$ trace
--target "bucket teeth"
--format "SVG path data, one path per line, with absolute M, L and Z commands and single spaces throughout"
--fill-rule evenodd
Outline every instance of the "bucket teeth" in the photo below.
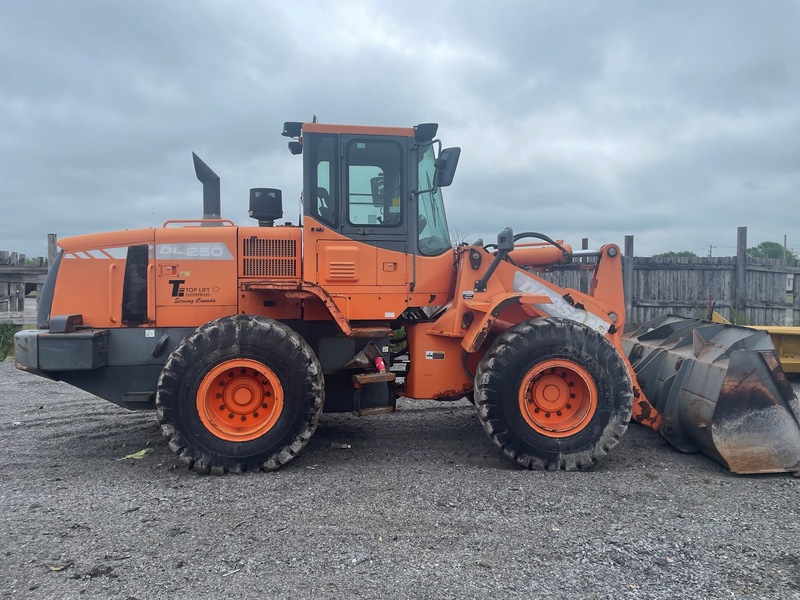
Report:
M 714 323 L 669 315 L 652 320 L 624 338 L 625 351 L 633 367 L 640 387 L 653 406 L 662 413 L 660 434 L 675 447 L 683 452 L 703 452 L 737 473 L 800 472 L 800 403 L 780 365 L 776 351 L 768 334 L 743 327 Z

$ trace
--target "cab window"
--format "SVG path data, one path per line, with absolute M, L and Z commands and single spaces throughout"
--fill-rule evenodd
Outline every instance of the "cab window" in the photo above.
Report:
M 314 151 L 314 170 L 312 174 L 312 184 L 310 192 L 309 190 L 311 214 L 323 222 L 333 227 L 338 227 L 338 197 L 336 192 L 335 163 L 335 138 L 331 136 L 324 136 L 319 138 Z
M 348 144 L 346 153 L 347 167 L 347 218 L 350 225 L 374 227 L 398 227 L 403 221 L 402 196 L 402 149 L 396 142 L 375 140 L 354 140 Z
M 427 256 L 437 256 L 452 248 L 445 214 L 443 201 L 440 188 L 433 190 L 436 169 L 433 145 L 429 144 L 419 156 L 418 171 L 418 190 L 425 190 L 418 194 L 418 220 L 419 224 L 418 231 L 419 236 L 418 243 L 420 254 Z

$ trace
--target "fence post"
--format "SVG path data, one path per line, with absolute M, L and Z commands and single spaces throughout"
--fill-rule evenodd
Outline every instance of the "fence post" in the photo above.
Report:
M 12 306 L 13 310 L 20 312 L 24 312 L 25 302 L 25 283 L 17 283 L 12 285 Z
M 580 292 L 589 294 L 589 273 L 586 271 L 581 271 L 579 280 Z M 588 250 L 588 238 L 582 238 L 581 243 L 581 250 Z M 581 262 L 586 262 L 586 259 L 582 257 Z
M 634 235 L 626 235 L 624 239 L 623 268 L 623 282 L 625 305 L 626 315 L 628 320 L 632 312 L 633 288 L 634 245 Z
M 794 326 L 800 317 L 800 274 L 795 274 L 793 278 L 792 301 L 792 321 L 786 324 L 788 325 Z
M 57 251 L 56 243 L 57 239 L 57 234 L 51 233 L 47 235 L 47 254 L 48 266 L 52 265 L 56 255 Z
M 737 248 L 733 296 L 734 302 L 734 308 L 741 313 L 742 318 L 747 319 L 747 300 L 746 279 L 747 271 L 746 267 L 747 263 L 747 258 L 746 254 L 747 248 L 747 227 L 737 227 Z

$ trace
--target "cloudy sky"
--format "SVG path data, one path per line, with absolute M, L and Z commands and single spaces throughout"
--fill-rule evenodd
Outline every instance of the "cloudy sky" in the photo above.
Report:
M 89 1 L 28 0 L 0 2 L 0 249 L 43 256 L 49 231 L 62 237 L 87 232 L 157 226 L 167 219 L 201 216 L 201 187 L 194 174 L 190 151 L 196 151 L 222 178 L 222 216 L 246 225 L 249 187 L 278 187 L 284 191 L 284 218 L 296 222 L 301 185 L 301 158 L 291 156 L 280 133 L 285 120 L 310 120 L 315 113 L 323 123 L 408 126 L 436 120 L 444 145 L 463 147 L 455 184 L 445 192 L 450 226 L 471 238 L 493 239 L 504 226 L 537 231 L 575 243 L 588 236 L 592 246 L 634 235 L 637 256 L 678 249 L 727 256 L 735 253 L 737 226 L 747 226 L 749 246 L 770 239 L 800 250 L 800 3 L 793 1 L 571 1 L 333 2 Z

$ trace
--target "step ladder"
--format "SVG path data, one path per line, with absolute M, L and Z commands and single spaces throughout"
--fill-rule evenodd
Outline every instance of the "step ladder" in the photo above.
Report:
M 354 389 L 353 410 L 353 414 L 357 416 L 364 416 L 368 415 L 394 412 L 396 408 L 396 398 L 394 392 L 394 386 L 389 384 L 394 382 L 396 378 L 396 373 L 386 372 L 388 373 L 364 373 L 353 375 L 351 379 Z M 362 391 L 364 387 L 369 385 L 386 385 L 388 390 L 389 397 L 389 401 L 388 405 L 375 407 L 362 407 Z

